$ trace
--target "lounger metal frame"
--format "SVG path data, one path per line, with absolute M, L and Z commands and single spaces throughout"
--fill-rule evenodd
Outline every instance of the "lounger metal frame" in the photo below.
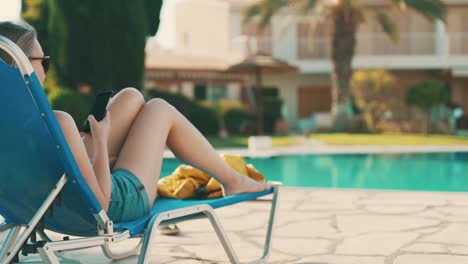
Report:
M 114 232 L 113 228 L 112 221 L 108 220 L 105 228 L 98 226 L 99 235 L 94 237 L 82 238 L 60 241 L 53 241 L 44 233 L 38 233 L 46 242 L 44 245 L 37 248 L 38 252 L 45 263 L 56 264 L 60 263 L 56 253 L 63 251 L 80 249 L 98 246 L 101 246 L 104 255 L 115 260 L 126 258 L 140 254 L 138 264 L 148 263 L 151 252 L 151 244 L 156 236 L 157 228 L 161 223 L 167 224 L 203 218 L 208 218 L 225 250 L 231 263 L 241 263 L 228 238 L 213 208 L 206 204 L 202 204 L 185 208 L 168 211 L 155 216 L 151 219 L 139 245 L 129 251 L 117 254 L 113 252 L 110 247 L 112 244 L 119 243 L 127 239 L 131 238 L 129 231 L 124 231 Z M 10 263 L 21 249 L 22 245 L 26 242 L 32 232 L 46 212 L 49 207 L 67 182 L 67 178 L 64 174 L 55 187 L 51 192 L 27 226 L 20 226 L 9 223 L 0 226 L 0 232 L 10 230 L 8 235 L 0 251 L 0 263 Z M 265 263 L 269 257 L 271 240 L 276 214 L 276 209 L 279 192 L 279 186 L 274 186 L 268 225 L 266 233 L 263 255 L 258 259 L 248 263 Z

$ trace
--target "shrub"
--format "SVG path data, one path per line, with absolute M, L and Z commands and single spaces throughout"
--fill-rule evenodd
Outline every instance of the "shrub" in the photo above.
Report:
M 267 133 L 274 133 L 275 125 L 276 121 L 281 118 L 281 113 L 282 101 L 280 98 L 276 97 L 269 97 L 265 96 L 263 100 L 264 104 L 264 117 L 263 115 L 264 121 L 264 131 Z
M 193 123 L 196 128 L 200 130 L 200 132 L 206 135 L 216 135 L 219 129 L 219 125 L 217 112 L 213 109 L 202 105 L 193 100 L 190 99 L 183 95 L 168 92 L 164 92 L 159 90 L 147 90 L 146 93 L 146 98 L 149 99 L 156 98 L 160 98 L 165 100 L 172 105 L 179 111 L 189 120 Z
M 358 118 L 353 125 L 355 130 L 357 131 L 382 132 L 385 127 L 389 115 L 392 115 L 392 110 L 395 100 L 393 99 L 392 90 L 395 84 L 395 80 L 392 74 L 387 71 L 382 69 L 377 70 L 359 71 L 354 72 L 350 85 L 351 91 L 355 106 L 360 113 Z M 361 126 L 365 123 L 365 127 Z
M 275 124 L 277 120 L 281 118 L 281 113 L 282 101 L 279 97 L 279 90 L 275 87 L 263 87 L 259 89 L 262 94 L 263 102 L 263 122 L 264 126 L 263 129 L 265 133 L 273 133 L 275 128 Z M 259 91 L 255 87 L 255 94 L 257 95 Z
M 435 80 L 427 80 L 410 86 L 406 94 L 405 103 L 411 106 L 415 106 L 424 110 L 427 110 L 438 105 L 446 103 L 449 99 L 448 89 L 446 87 L 442 82 Z
M 275 87 L 269 87 L 266 86 L 262 87 L 263 96 L 266 97 L 279 97 L 279 90 Z
M 224 114 L 224 120 L 226 128 L 230 134 L 238 134 L 242 133 L 245 126 L 246 126 L 250 119 L 250 117 L 249 113 L 245 110 L 241 108 L 233 108 L 226 110 Z
M 435 80 L 427 80 L 413 85 L 409 87 L 406 94 L 405 103 L 410 106 L 415 106 L 419 108 L 425 112 L 426 119 L 424 132 L 425 134 L 429 132 L 430 122 L 430 114 L 433 107 L 447 103 L 449 99 L 449 94 L 445 84 L 439 81 Z
M 89 113 L 91 108 L 92 101 L 91 96 L 83 95 L 74 90 L 67 88 L 57 87 L 53 89 L 55 90 L 49 92 L 48 97 L 51 107 L 55 110 L 59 110 L 64 111 L 70 114 L 73 118 L 78 128 L 81 129 L 81 128 Z

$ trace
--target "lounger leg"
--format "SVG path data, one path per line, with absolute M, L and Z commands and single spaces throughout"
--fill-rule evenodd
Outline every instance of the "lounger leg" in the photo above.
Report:
M 266 263 L 268 259 L 270 252 L 271 239 L 273 235 L 274 225 L 276 217 L 277 212 L 276 210 L 279 193 L 279 186 L 277 185 L 272 188 L 274 188 L 273 197 L 272 199 L 268 226 L 264 245 L 264 249 L 263 256 L 255 261 L 249 262 L 250 264 L 259 263 Z
M 163 221 L 173 219 L 205 212 L 205 211 L 210 209 L 213 210 L 209 205 L 198 205 L 190 207 L 171 211 L 152 217 L 149 223 L 144 235 L 143 242 L 140 255 L 138 262 L 140 264 L 144 264 L 148 263 L 151 252 L 150 246 L 154 238 L 154 234 L 158 227 Z
M 238 258 L 220 222 L 217 216 L 214 211 L 215 210 L 211 208 L 203 212 L 207 215 L 207 216 L 216 232 L 217 235 L 222 244 L 231 263 L 235 263 L 236 264 L 240 263 Z
M 271 239 L 273 232 L 274 223 L 276 216 L 276 208 L 279 191 L 279 186 L 274 186 L 273 198 L 272 201 L 269 220 L 265 242 L 263 256 L 256 260 L 249 262 L 250 264 L 259 263 L 266 263 L 268 259 L 270 251 L 270 245 Z M 232 264 L 233 263 L 240 263 L 223 229 L 221 224 L 216 215 L 213 209 L 205 211 L 205 213 L 210 220 L 225 250 Z
M 147 264 L 148 262 L 151 251 L 150 246 L 154 238 L 154 232 L 160 224 L 161 222 L 172 219 L 176 219 L 183 216 L 192 215 L 196 213 L 204 213 L 211 223 L 226 252 L 231 263 L 240 263 L 219 220 L 212 207 L 205 204 L 172 211 L 153 217 L 149 223 L 144 237 L 138 264 Z M 250 263 L 262 263 L 266 262 L 270 251 L 270 243 L 273 232 L 274 223 L 276 215 L 276 208 L 279 191 L 279 186 L 274 186 L 273 198 L 270 212 L 269 223 L 267 231 L 263 256 L 259 259 Z
M 14 226 L 13 228 L 12 226 L 3 244 L 2 248 L 0 252 L 0 262 L 3 263 L 2 260 L 5 258 L 6 254 L 9 250 L 18 236 L 21 229 L 21 227 L 19 226 Z
M 51 250 L 47 245 L 45 246 L 37 249 L 41 257 L 45 263 L 50 264 L 60 264 L 60 263 L 56 255 L 53 250 Z
M 142 240 L 143 240 L 143 243 L 141 249 L 140 256 L 138 260 L 138 264 L 144 264 L 148 263 L 150 254 L 151 254 L 151 249 L 149 248 L 153 239 L 154 230 L 159 226 L 162 220 L 162 219 L 161 215 L 154 217 L 151 219 L 144 236 Z
M 19 236 L 10 250 L 7 250 L 7 257 L 3 263 L 9 263 L 13 260 L 14 256 L 18 253 L 22 246 L 36 226 L 56 197 L 62 189 L 67 181 L 67 177 L 65 173 L 57 183 L 55 187 L 47 197 L 33 217 L 30 221 L 25 229 Z
M 105 256 L 110 259 L 115 260 L 119 260 L 124 259 L 131 256 L 135 256 L 139 254 L 141 249 L 142 241 L 143 243 L 143 238 L 141 238 L 139 244 L 134 248 L 126 252 L 121 253 L 117 254 L 113 252 L 112 251 L 109 246 L 108 244 L 101 246 L 101 248 Z
M 42 240 L 43 240 L 47 242 L 51 242 L 52 241 L 49 237 L 44 231 L 45 230 L 37 230 L 37 235 L 38 233 Z
M 0 232 L 7 231 L 5 230 L 10 230 L 12 227 L 17 226 L 15 224 L 11 223 L 4 223 L 6 222 L 0 224 Z
M 148 263 L 149 258 L 150 254 L 150 246 L 154 236 L 155 231 L 162 221 L 173 218 L 186 216 L 187 215 L 191 215 L 195 213 L 204 213 L 210 220 L 220 240 L 227 253 L 231 263 L 240 263 L 215 213 L 213 208 L 208 205 L 199 205 L 188 208 L 176 210 L 163 214 L 154 217 L 150 220 L 144 239 L 141 252 L 138 263 L 140 264 L 144 264 Z

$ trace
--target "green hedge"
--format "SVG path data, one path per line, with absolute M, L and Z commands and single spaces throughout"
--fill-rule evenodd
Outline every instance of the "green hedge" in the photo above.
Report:
M 66 88 L 61 88 L 57 87 L 52 91 L 48 93 L 48 98 L 52 108 L 55 110 L 59 110 L 64 111 L 70 114 L 74 119 L 78 128 L 80 130 L 90 111 L 93 99 L 89 96 L 83 95 L 74 90 Z
M 264 117 L 263 115 L 264 123 L 264 131 L 267 133 L 274 133 L 276 121 L 281 118 L 281 108 L 283 103 L 281 99 L 277 97 L 264 97 Z
M 418 107 L 424 110 L 430 109 L 430 108 L 447 103 L 449 100 L 449 92 L 447 86 L 443 82 L 436 80 L 427 80 L 412 85 L 408 88 L 405 99 L 405 104 Z
M 262 87 L 260 91 L 262 92 L 263 98 L 263 113 L 264 132 L 268 134 L 274 133 L 275 125 L 276 121 L 282 117 L 281 110 L 283 103 L 279 96 L 279 89 L 275 87 Z M 258 94 L 256 87 L 255 89 L 255 94 Z
M 203 106 L 195 101 L 190 99 L 185 96 L 178 94 L 156 90 L 149 90 L 145 93 L 147 100 L 154 98 L 160 98 L 165 100 L 172 105 L 179 111 L 189 120 L 193 123 L 195 127 L 201 131 L 205 135 L 216 135 L 219 130 L 219 123 L 217 114 L 215 110 L 211 108 Z
M 232 108 L 225 111 L 224 116 L 224 120 L 226 128 L 230 134 L 241 134 L 245 132 L 245 127 L 252 118 L 247 111 L 241 108 Z

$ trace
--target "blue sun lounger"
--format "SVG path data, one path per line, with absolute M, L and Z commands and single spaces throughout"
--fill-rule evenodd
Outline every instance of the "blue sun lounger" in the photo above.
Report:
M 270 190 L 262 192 L 236 195 L 223 198 L 206 200 L 193 200 L 157 199 L 150 213 L 146 216 L 131 222 L 121 223 L 113 223 L 102 208 L 81 174 L 42 88 L 26 56 L 12 41 L 0 36 L 0 47 L 14 58 L 18 68 L 13 68 L 0 60 L 0 110 L 3 114 L 0 120 L 0 213 L 6 220 L 0 224 L 0 232 L 9 232 L 0 249 L 0 263 L 11 263 L 18 260 L 18 254 L 39 253 L 45 263 L 60 263 L 55 252 L 100 246 L 107 257 L 114 259 L 120 259 L 140 254 L 138 263 L 148 263 L 150 254 L 150 245 L 157 227 L 161 224 L 175 223 L 196 218 L 208 218 L 213 226 L 231 262 L 240 263 L 213 209 L 273 194 L 263 256 L 253 263 L 264 263 L 268 258 L 278 195 L 278 186 L 274 186 Z M 116 254 L 111 251 L 110 246 L 133 237 L 141 238 L 140 245 L 136 248 L 124 253 Z M 81 238 L 54 241 L 49 238 L 44 230 L 49 230 Z

